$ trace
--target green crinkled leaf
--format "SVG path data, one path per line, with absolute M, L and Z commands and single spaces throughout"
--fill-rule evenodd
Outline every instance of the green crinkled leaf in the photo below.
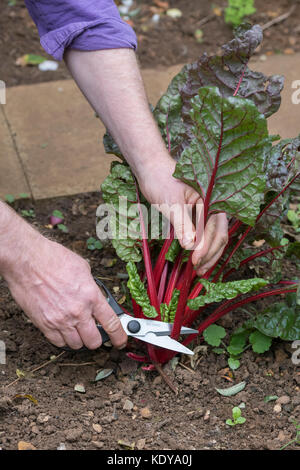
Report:
M 280 338 L 286 341 L 291 341 L 300 340 L 300 306 L 289 307 L 286 303 L 281 302 L 274 304 L 256 317 L 250 321 L 251 326 L 256 329 L 261 333 L 271 338 Z
M 217 347 L 221 345 L 221 340 L 226 336 L 226 332 L 224 328 L 217 325 L 213 324 L 204 330 L 203 335 L 205 340 L 209 345 Z
M 168 133 L 169 135 L 170 144 L 172 152 L 178 146 L 181 141 L 181 134 L 184 130 L 181 116 L 182 106 L 182 100 L 180 94 L 180 90 L 185 86 L 188 76 L 188 70 L 189 66 L 186 65 L 174 78 L 171 82 L 166 92 L 159 101 L 154 111 L 154 115 L 163 138 L 165 142 L 168 147 Z
M 108 206 L 109 214 L 109 222 L 110 238 L 118 256 L 125 262 L 133 261 L 138 262 L 142 260 L 141 242 L 142 238 L 139 209 L 136 190 L 135 180 L 129 166 L 123 163 L 113 162 L 111 166 L 111 171 L 109 175 L 103 182 L 101 187 L 103 199 Z M 164 230 L 164 220 L 156 209 L 148 203 L 141 193 L 140 200 L 146 231 L 146 235 L 153 239 L 160 239 Z M 97 225 L 97 232 L 98 238 L 102 239 L 98 229 L 101 218 Z
M 253 351 L 257 353 L 261 354 L 269 350 L 270 347 L 272 343 L 272 339 L 268 336 L 267 336 L 260 331 L 255 331 L 249 335 L 249 340 L 252 346 Z
M 279 194 L 282 190 L 295 175 L 299 168 L 297 168 L 297 155 L 300 149 L 300 136 L 292 139 L 284 139 L 272 147 L 269 157 L 265 161 L 266 182 L 267 182 L 264 207 Z M 291 186 L 273 203 L 256 225 L 256 233 L 266 240 L 272 246 L 277 246 L 283 237 L 283 231 L 280 224 L 283 219 L 286 215 L 288 210 Z M 297 184 L 297 178 L 294 183 Z
M 113 154 L 122 159 L 123 160 L 125 160 L 121 152 L 121 151 L 111 135 L 107 130 L 103 138 L 103 143 L 105 151 L 108 154 Z
M 173 323 L 174 321 L 177 308 L 179 299 L 180 291 L 181 290 L 175 289 L 174 290 L 169 305 L 168 305 L 164 303 L 160 304 L 160 308 L 162 321 L 169 323 Z
M 135 182 L 133 174 L 128 166 L 117 162 L 113 162 L 109 176 L 103 182 L 101 188 L 104 201 L 113 207 L 109 215 L 109 226 L 111 233 L 111 240 L 118 256 L 125 262 L 131 261 L 138 262 L 142 259 L 141 247 L 139 241 L 141 237 Z M 142 201 L 145 205 L 145 200 Z
M 189 307 L 193 310 L 197 310 L 201 307 L 207 304 L 221 301 L 224 299 L 233 299 L 240 294 L 245 294 L 250 292 L 255 291 L 260 289 L 269 283 L 263 279 L 259 278 L 255 278 L 253 279 L 243 280 L 239 281 L 235 281 L 224 283 L 213 283 L 203 279 L 199 279 L 201 283 L 207 291 L 205 295 L 201 295 L 194 299 L 190 299 L 187 303 Z
M 240 82 L 237 96 L 252 100 L 257 107 L 259 112 L 267 117 L 276 112 L 279 108 L 281 100 L 280 94 L 283 88 L 284 77 L 276 75 L 267 78 L 263 73 L 251 71 L 247 65 L 255 50 L 262 42 L 263 34 L 260 26 L 243 25 L 235 30 L 235 38 L 223 46 L 221 55 L 209 56 L 205 53 L 194 63 L 184 66 L 180 73 L 175 76 L 164 95 L 160 99 L 154 111 L 154 115 L 167 146 L 168 145 L 167 130 L 168 126 L 172 154 L 178 159 L 178 147 L 182 142 L 184 133 L 182 115 L 189 113 L 189 104 L 192 98 L 197 95 L 200 88 L 208 86 L 217 86 L 224 97 L 233 96 Z
M 216 87 L 205 87 L 200 89 L 198 95 L 193 97 L 190 104 L 189 120 L 185 121 L 185 127 L 186 131 L 183 151 L 175 169 L 174 176 L 194 188 L 208 203 L 209 212 L 222 211 L 235 217 L 248 225 L 254 225 L 264 199 L 265 181 L 264 165 L 271 148 L 272 138 L 268 136 L 266 119 L 258 111 L 256 107 L 250 100 L 246 100 L 236 97 L 224 98 Z
M 145 316 L 150 318 L 154 318 L 158 315 L 155 308 L 151 304 L 147 292 L 147 290 L 141 280 L 137 270 L 136 265 L 132 262 L 128 262 L 126 266 L 127 271 L 129 276 L 129 279 L 127 285 L 130 291 L 132 297 L 136 302 L 142 309 Z

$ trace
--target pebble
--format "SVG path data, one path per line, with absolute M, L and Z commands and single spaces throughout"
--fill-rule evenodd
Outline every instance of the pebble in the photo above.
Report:
M 104 444 L 103 442 L 99 441 L 92 441 L 92 443 L 95 447 L 99 449 L 103 448 Z
M 102 426 L 99 424 L 94 423 L 92 426 L 94 431 L 98 433 L 101 433 L 102 431 Z
M 60 443 L 58 447 L 57 446 L 57 450 L 66 450 L 66 446 L 65 443 Z
M 136 444 L 137 449 L 139 450 L 143 450 L 146 444 L 146 439 L 139 439 Z
M 38 69 L 41 71 L 55 71 L 58 69 L 59 65 L 57 62 L 50 60 L 45 60 L 45 61 L 41 63 L 38 65 Z
M 260 61 L 264 62 L 267 61 L 267 56 L 264 54 L 263 54 L 259 57 Z
M 282 442 L 286 440 L 287 438 L 287 437 L 284 433 L 283 431 L 280 431 L 278 435 L 277 439 Z
M 284 54 L 289 55 L 293 55 L 295 53 L 294 49 L 290 48 L 286 48 L 284 51 Z
M 34 446 L 30 443 L 23 441 L 19 441 L 18 444 L 18 450 L 37 450 L 35 446 Z
M 37 434 L 39 434 L 39 430 L 37 426 L 35 424 L 31 429 L 32 433 Z
M 76 441 L 78 439 L 82 436 L 83 432 L 83 428 L 81 427 L 76 427 L 78 428 L 69 429 L 65 431 L 65 436 L 67 441 L 72 442 Z
M 160 20 L 160 15 L 157 13 L 153 15 L 151 19 L 151 20 L 154 24 L 158 24 Z
M 49 421 L 50 417 L 51 416 L 44 414 L 46 413 L 42 413 L 40 414 L 39 414 L 37 418 L 37 422 L 40 424 L 43 424 Z
M 151 412 L 149 408 L 147 407 L 145 407 L 140 410 L 140 415 L 145 419 L 149 419 L 151 416 Z
M 208 421 L 210 418 L 210 412 L 211 414 L 210 410 L 208 410 L 205 412 L 204 419 L 203 417 L 204 421 Z
M 74 386 L 74 391 L 81 393 L 85 393 L 86 391 L 84 385 L 81 383 L 79 383 Z
M 290 397 L 286 395 L 279 397 L 276 402 L 276 404 L 284 405 L 287 404 L 291 401 Z
M 282 409 L 281 404 L 275 404 L 275 405 L 273 409 L 274 413 L 278 413 L 277 414 L 281 413 Z
M 127 411 L 131 411 L 134 407 L 134 404 L 128 399 L 126 399 L 123 406 L 123 410 Z
M 156 386 L 160 384 L 161 384 L 162 380 L 161 376 L 158 376 L 154 378 L 152 384 L 154 385 L 152 386 Z
M 110 400 L 112 403 L 119 402 L 122 397 L 123 393 L 122 391 L 115 393 L 110 396 Z

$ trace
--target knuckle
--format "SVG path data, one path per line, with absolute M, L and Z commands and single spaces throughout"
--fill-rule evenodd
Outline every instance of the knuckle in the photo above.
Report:
M 223 234 L 220 239 L 220 244 L 222 245 L 226 245 L 228 242 L 228 235 Z
M 106 324 L 105 326 L 105 330 L 106 330 L 108 334 L 112 334 L 116 333 L 120 330 L 121 326 L 121 324 L 117 316 L 115 315 L 111 315 L 108 319 Z
M 59 328 L 61 325 L 63 323 L 61 318 L 60 315 L 52 314 L 54 315 L 49 314 L 45 314 L 44 317 L 44 322 L 43 320 L 44 325 L 47 329 L 52 330 Z

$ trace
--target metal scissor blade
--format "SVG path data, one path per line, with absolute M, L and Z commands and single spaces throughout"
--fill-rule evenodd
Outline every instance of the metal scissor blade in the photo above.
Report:
M 194 355 L 193 351 L 192 351 L 175 340 L 171 338 L 168 336 L 158 336 L 154 333 L 149 332 L 144 336 L 137 336 L 138 338 L 139 339 L 146 342 L 163 348 L 168 349 L 185 354 Z
M 139 337 L 150 332 L 154 333 L 158 336 L 170 335 L 173 328 L 173 323 L 168 323 L 151 319 L 147 319 L 143 318 L 143 319 L 134 318 L 124 313 L 120 318 L 122 325 L 125 330 L 129 321 L 134 320 L 138 321 L 143 329 L 138 334 Z M 180 334 L 199 334 L 198 330 L 193 329 L 183 326 L 181 329 Z

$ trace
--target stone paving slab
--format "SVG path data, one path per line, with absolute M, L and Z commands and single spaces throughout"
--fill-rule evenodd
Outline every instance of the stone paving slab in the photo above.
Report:
M 15 149 L 13 140 L 12 138 L 4 115 L 0 108 L 0 198 L 4 198 L 8 194 L 31 193 L 25 177 L 22 166 Z
M 18 149 L 34 198 L 38 199 L 98 190 L 102 182 L 109 172 L 110 164 L 115 157 L 105 154 L 102 142 L 102 138 L 105 130 L 100 120 L 95 118 L 94 112 L 72 80 L 51 82 L 34 85 L 14 87 L 7 90 L 7 103 L 4 108 L 16 140 Z M 144 78 L 149 94 L 150 101 L 155 103 L 164 91 L 173 76 L 181 66 L 160 71 L 144 71 Z M 0 187 L 0 196 L 2 191 Z
M 35 199 L 74 194 L 82 192 L 98 190 L 101 183 L 109 171 L 110 163 L 114 158 L 105 154 L 102 143 L 104 128 L 99 119 L 95 119 L 93 111 L 72 80 L 66 80 L 11 88 L 7 90 L 7 102 L 5 112 L 17 144 L 18 156 L 13 147 L 13 142 L 6 135 L 9 151 L 0 150 L 0 196 L 15 189 L 14 193 L 24 192 L 25 177 L 20 174 L 21 168 L 17 164 L 20 157 L 33 195 Z M 269 120 L 270 133 L 279 134 L 284 138 L 297 136 L 300 131 L 300 105 L 292 104 L 291 98 L 294 91 L 291 84 L 296 80 L 300 80 L 300 53 L 292 56 L 270 56 L 266 62 L 257 61 L 252 65 L 255 70 L 260 70 L 267 75 L 282 73 L 286 78 L 285 88 L 281 107 L 279 112 Z M 154 105 L 166 89 L 172 77 L 182 68 L 178 65 L 164 70 L 146 70 L 142 72 L 149 100 Z M 0 136 L 2 138 L 4 123 L 0 120 Z M 4 170 L 6 177 L 1 178 Z

